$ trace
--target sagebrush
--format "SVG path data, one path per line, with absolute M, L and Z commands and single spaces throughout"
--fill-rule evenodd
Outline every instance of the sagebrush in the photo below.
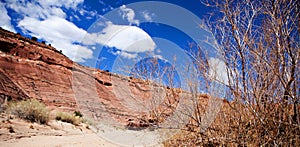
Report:
M 83 121 L 82 117 L 76 115 L 75 113 L 73 114 L 65 112 L 58 112 L 56 115 L 55 119 L 58 120 L 69 123 L 76 125 L 78 125 L 83 122 Z
M 50 120 L 49 111 L 44 104 L 35 99 L 28 99 L 30 100 L 26 100 L 15 102 L 10 102 L 8 105 L 7 111 L 12 114 L 18 116 L 19 118 L 27 120 L 31 122 L 36 122 L 41 124 L 45 124 Z

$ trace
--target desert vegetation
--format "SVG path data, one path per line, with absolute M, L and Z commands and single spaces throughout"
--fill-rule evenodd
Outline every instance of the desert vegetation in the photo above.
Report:
M 27 99 L 29 100 L 13 101 L 9 101 L 5 107 L 3 113 L 6 113 L 28 121 L 33 123 L 34 122 L 41 124 L 46 124 L 51 120 L 55 120 L 53 119 L 60 121 L 70 123 L 77 126 L 81 123 L 84 123 L 88 124 L 92 123 L 90 122 L 86 119 L 83 118 L 83 116 L 80 111 L 74 111 L 74 113 L 66 112 L 60 112 L 62 111 L 55 112 L 54 117 L 50 110 L 47 108 L 45 104 L 35 99 Z
M 211 146 L 300 146 L 299 95 L 299 60 L 300 56 L 299 45 L 300 24 L 299 13 L 300 1 L 273 0 L 267 1 L 245 1 L 227 0 L 225 1 L 205 1 L 204 4 L 214 9 L 214 13 L 210 14 L 205 29 L 212 33 L 212 38 L 207 42 L 219 51 L 218 57 L 224 65 L 225 80 L 207 75 L 207 70 L 219 68 L 210 66 L 204 54 L 191 54 L 197 59 L 196 63 L 200 76 L 204 77 L 205 81 L 209 83 L 216 81 L 224 87 L 225 91 L 225 98 L 229 101 L 223 104 L 214 121 L 204 132 L 201 128 L 205 115 L 198 111 L 190 115 L 192 121 L 186 126 L 191 126 L 164 143 L 167 146 L 190 145 Z M 209 94 L 214 96 L 214 92 L 218 92 L 217 88 Z M 208 89 L 212 88 L 210 84 L 206 84 Z M 201 105 L 201 103 L 196 103 L 196 105 Z
M 140 64 L 133 71 L 128 71 L 131 75 L 126 81 L 139 91 L 145 92 L 150 98 L 142 101 L 130 94 L 133 90 L 125 94 L 127 86 L 120 86 L 121 95 L 129 95 L 125 99 L 132 106 L 136 105 L 135 110 L 144 110 L 142 117 L 135 119 L 129 118 L 128 129 L 137 130 L 141 128 L 166 129 L 176 129 L 181 131 L 164 142 L 164 146 L 300 146 L 300 116 L 299 65 L 300 53 L 299 46 L 300 26 L 299 11 L 300 5 L 299 1 L 278 0 L 252 1 L 224 0 L 201 1 L 214 11 L 207 16 L 207 22 L 199 26 L 212 34 L 205 42 L 218 51 L 214 60 L 219 62 L 211 65 L 209 54 L 200 46 L 196 46 L 196 51 L 191 50 L 189 54 L 194 60 L 193 65 L 186 65 L 186 67 L 195 67 L 197 72 L 186 69 L 187 88 L 183 90 L 176 88 L 175 67 L 160 68 L 158 58 L 151 58 Z M 51 120 L 50 112 L 44 104 L 33 98 L 25 101 L 9 102 L 4 111 L 31 122 L 46 124 Z M 55 119 L 77 125 L 85 121 L 81 113 L 77 111 L 73 113 L 61 112 L 55 113 Z M 159 126 L 171 116 L 175 116 L 172 126 Z M 99 80 L 98 83 L 111 87 L 112 83 Z M 5 47 L 13 48 L 13 44 L 2 42 Z M 9 126 L 8 129 L 11 133 L 15 132 L 13 127 Z M 176 111 L 180 103 L 183 111 Z M 30 42 L 37 45 L 35 37 Z M 142 82 L 132 82 L 142 78 Z M 111 75 L 110 71 L 106 70 L 106 74 Z M 201 94 L 200 89 L 208 94 Z M 216 93 L 223 93 L 222 98 Z M 217 69 L 222 67 L 222 73 Z M 11 33 L 3 33 L 7 36 Z M 8 53 L 9 50 L 2 50 Z M 182 126 L 177 127 L 176 123 Z M 218 74 L 222 74 L 222 78 Z
M 9 102 L 7 108 L 6 112 L 15 115 L 20 118 L 23 119 L 27 120 L 31 122 L 35 122 L 43 124 L 46 124 L 50 119 L 50 112 L 43 103 L 42 103 L 37 100 L 33 99 L 29 99 L 29 100 L 20 101 L 16 102 Z
M 69 113 L 65 112 L 58 112 L 55 117 L 55 119 L 61 121 L 69 123 L 76 125 L 78 125 L 84 121 L 83 117 L 82 119 L 82 115 L 79 111 L 75 111 L 74 114 Z

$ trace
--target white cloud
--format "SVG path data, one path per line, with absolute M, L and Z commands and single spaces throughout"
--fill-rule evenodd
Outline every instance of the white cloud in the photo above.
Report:
M 153 55 L 154 58 L 157 58 L 167 63 L 169 61 L 166 59 L 161 55 L 156 54 L 158 55 Z
M 221 60 L 217 58 L 210 58 L 208 61 L 210 69 L 209 70 L 209 74 L 211 78 L 223 84 L 228 85 L 229 81 L 228 80 L 228 76 L 225 63 Z
M 89 59 L 93 57 L 93 51 L 90 49 L 86 47 L 81 45 L 77 45 L 69 43 L 61 42 L 53 42 L 53 45 L 57 48 L 66 49 L 61 51 L 66 55 L 74 61 L 77 62 L 85 62 L 85 59 Z
M 130 25 L 134 24 L 139 25 L 139 20 L 135 19 L 134 20 L 135 14 L 135 13 L 133 9 L 129 8 L 126 7 L 126 5 L 122 5 L 120 8 L 120 14 L 121 14 L 123 19 L 127 19 L 127 20 L 130 24 L 128 25 Z
M 86 31 L 78 27 L 71 22 L 66 20 L 66 14 L 63 9 L 75 10 L 86 17 L 94 17 L 97 13 L 94 11 L 89 12 L 80 7 L 84 0 L 34 0 L 30 1 L 22 0 L 14 0 L 12 1 L 6 1 L 5 6 L 15 11 L 19 14 L 24 17 L 24 18 L 17 22 L 19 28 L 25 33 L 39 38 L 45 40 L 55 46 L 58 50 L 62 50 L 64 54 L 73 60 L 77 62 L 84 62 L 85 59 L 92 58 L 93 51 L 89 49 L 80 43 L 82 39 L 87 33 Z M 0 13 L 1 19 L 5 18 L 5 22 L 1 20 L 0 25 L 2 23 L 8 25 L 10 21 L 9 17 L 4 15 L 8 13 L 7 12 L 4 6 L 0 7 L 1 11 L 6 13 Z M 78 20 L 78 16 L 75 15 L 74 17 Z M 72 16 L 68 17 L 72 18 Z
M 26 17 L 22 20 L 19 22 L 18 27 L 19 27 L 25 32 L 33 36 L 46 40 L 52 44 L 57 48 L 60 50 L 70 58 L 78 62 L 83 62 L 85 58 L 86 59 L 92 57 L 92 51 L 81 45 L 73 44 L 76 43 L 80 43 L 82 39 L 86 34 L 87 33 L 84 29 L 79 28 L 74 24 L 62 18 L 54 16 L 52 16 L 45 20 L 39 20 L 35 18 Z
M 155 44 L 149 35 L 141 29 L 137 27 L 133 26 L 125 26 L 115 25 L 110 27 L 105 30 L 107 34 L 111 34 L 110 38 L 107 43 L 108 46 L 113 47 L 124 50 L 130 52 L 140 52 L 153 51 L 155 47 Z M 117 30 L 119 32 L 114 32 Z
M 113 54 L 122 56 L 123 57 L 129 59 L 133 59 L 137 57 L 138 56 L 137 53 L 129 53 L 125 51 L 115 51 L 117 52 L 113 52 Z
M 31 31 L 27 33 L 33 32 L 30 34 L 47 39 L 47 41 L 51 41 L 59 39 L 60 40 L 65 40 L 69 42 L 79 42 L 83 37 L 86 33 L 86 31 L 77 27 L 76 25 L 64 19 L 59 17 L 53 16 L 54 17 L 50 17 L 47 19 L 42 21 L 34 18 L 26 17 L 22 20 L 19 22 L 18 27 L 19 27 L 24 29 Z
M 117 53 L 120 55 L 124 55 L 124 57 L 129 57 L 129 55 L 128 54 L 132 53 L 131 57 L 135 57 L 134 53 L 149 52 L 153 52 L 156 47 L 156 45 L 152 39 L 146 32 L 139 28 L 135 26 L 117 25 L 110 23 L 112 22 L 107 22 L 107 26 L 99 33 L 87 34 L 87 36 L 83 39 L 82 43 L 91 45 L 97 43 L 98 43 L 102 45 L 110 47 L 114 47 L 124 52 L 122 52 Z
M 37 1 L 42 7 L 47 8 L 53 6 L 51 7 L 55 6 L 60 7 L 64 7 L 68 9 L 70 8 L 75 9 L 76 9 L 76 7 L 81 3 L 85 1 L 83 0 L 37 0 Z
M 97 11 L 93 10 L 86 10 L 85 8 L 81 8 L 79 9 L 78 10 L 79 14 L 86 19 L 90 20 L 94 18 L 97 18 L 98 19 L 102 17 L 102 15 L 98 14 Z
M 67 16 L 59 6 L 58 4 L 54 5 L 51 5 L 49 2 L 47 6 L 45 2 L 41 4 L 40 3 L 36 1 L 35 2 L 23 1 L 25 2 L 19 1 L 8 1 L 6 5 L 18 13 L 23 15 L 23 16 L 41 19 L 46 19 L 51 16 L 56 16 L 64 18 Z
M 120 7 L 120 13 L 123 18 L 129 22 L 129 26 L 121 25 L 116 25 L 109 22 L 105 24 L 103 31 L 97 34 L 90 34 L 85 31 L 66 19 L 66 14 L 62 9 L 73 9 L 86 17 L 90 16 L 93 17 L 98 16 L 95 11 L 91 12 L 85 10 L 79 6 L 84 0 L 32 0 L 34 1 L 19 0 L 15 1 L 8 1 L 5 5 L 11 9 L 12 9 L 24 17 L 18 23 L 18 27 L 25 33 L 39 38 L 45 40 L 50 43 L 69 57 L 75 61 L 82 62 L 86 59 L 92 58 L 93 52 L 94 49 L 90 49 L 84 46 L 87 45 L 94 45 L 97 43 L 110 47 L 114 47 L 120 50 L 114 53 L 127 58 L 135 58 L 138 53 L 154 51 L 156 45 L 149 35 L 141 29 L 135 26 L 131 26 L 132 24 L 139 25 L 139 21 L 135 19 L 135 13 L 132 9 L 128 8 L 124 5 Z M 4 20 L 9 20 L 4 24 L 9 24 L 10 18 L 5 16 L 0 18 L 7 18 Z M 76 18 L 76 16 L 70 17 L 68 18 Z M 8 13 L 2 13 L 3 16 Z M 6 12 L 5 10 L 0 12 Z
M 8 7 L 12 9 L 18 13 L 24 16 L 29 17 L 41 19 L 47 19 L 47 18 L 52 16 L 56 16 L 64 18 L 66 17 L 66 15 L 62 8 L 71 9 L 76 9 L 78 5 L 84 2 L 84 0 L 35 0 L 31 1 L 19 0 L 16 0 L 12 1 L 7 1 L 6 3 L 7 7 Z
M 154 14 L 150 14 L 148 11 L 144 11 L 143 10 L 142 15 L 145 19 L 147 21 L 151 22 L 153 20 L 152 17 Z
M 1 11 L 0 16 L 1 20 L 0 23 L 0 27 L 1 27 L 6 30 L 13 32 L 16 32 L 14 28 L 11 24 L 11 19 L 7 12 L 7 9 L 6 9 L 4 4 L 1 2 L 0 3 L 0 13 Z
M 113 7 L 108 4 L 107 5 L 104 1 L 100 0 L 97 2 L 99 2 L 102 8 L 102 12 L 106 12 L 113 9 Z

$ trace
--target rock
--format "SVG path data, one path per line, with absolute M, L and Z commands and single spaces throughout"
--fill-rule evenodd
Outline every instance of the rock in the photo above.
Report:
M 38 99 L 42 101 L 50 108 L 55 108 L 60 110 L 73 112 L 78 110 L 86 117 L 92 118 L 95 120 L 104 120 L 118 123 L 136 128 L 140 127 L 145 128 L 150 126 L 157 125 L 158 121 L 154 119 L 136 119 L 145 114 L 151 115 L 148 107 L 139 104 L 148 104 L 152 98 L 159 98 L 161 104 L 154 108 L 166 114 L 160 116 L 167 116 L 173 112 L 178 102 L 178 96 L 181 90 L 161 86 L 157 84 L 150 85 L 151 82 L 131 77 L 127 77 L 109 72 L 82 66 L 74 62 L 53 47 L 46 45 L 7 31 L 0 29 L 0 103 L 4 103 L 5 99 L 10 100 L 20 100 L 32 98 Z

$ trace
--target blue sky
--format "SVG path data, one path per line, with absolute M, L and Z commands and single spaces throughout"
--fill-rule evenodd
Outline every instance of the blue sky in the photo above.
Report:
M 0 5 L 0 26 L 5 29 L 14 32 L 18 32 L 27 37 L 36 36 L 40 41 L 43 40 L 60 50 L 71 59 L 83 65 L 108 70 L 112 72 L 130 75 L 132 70 L 137 63 L 142 63 L 143 59 L 157 58 L 162 65 L 173 65 L 180 80 L 184 78 L 179 75 L 186 76 L 186 68 L 192 64 L 193 60 L 186 51 L 197 51 L 197 45 L 201 47 L 201 52 L 209 54 L 208 59 L 211 64 L 215 64 L 222 61 L 216 58 L 217 54 L 212 45 L 213 41 L 204 24 L 205 19 L 207 15 L 211 10 L 202 4 L 199 0 L 177 1 L 164 0 L 158 1 L 124 0 L 34 0 L 28 1 L 24 0 L 1 0 Z M 224 71 L 224 68 L 219 67 L 217 72 Z M 226 77 L 223 74 L 219 77 Z

